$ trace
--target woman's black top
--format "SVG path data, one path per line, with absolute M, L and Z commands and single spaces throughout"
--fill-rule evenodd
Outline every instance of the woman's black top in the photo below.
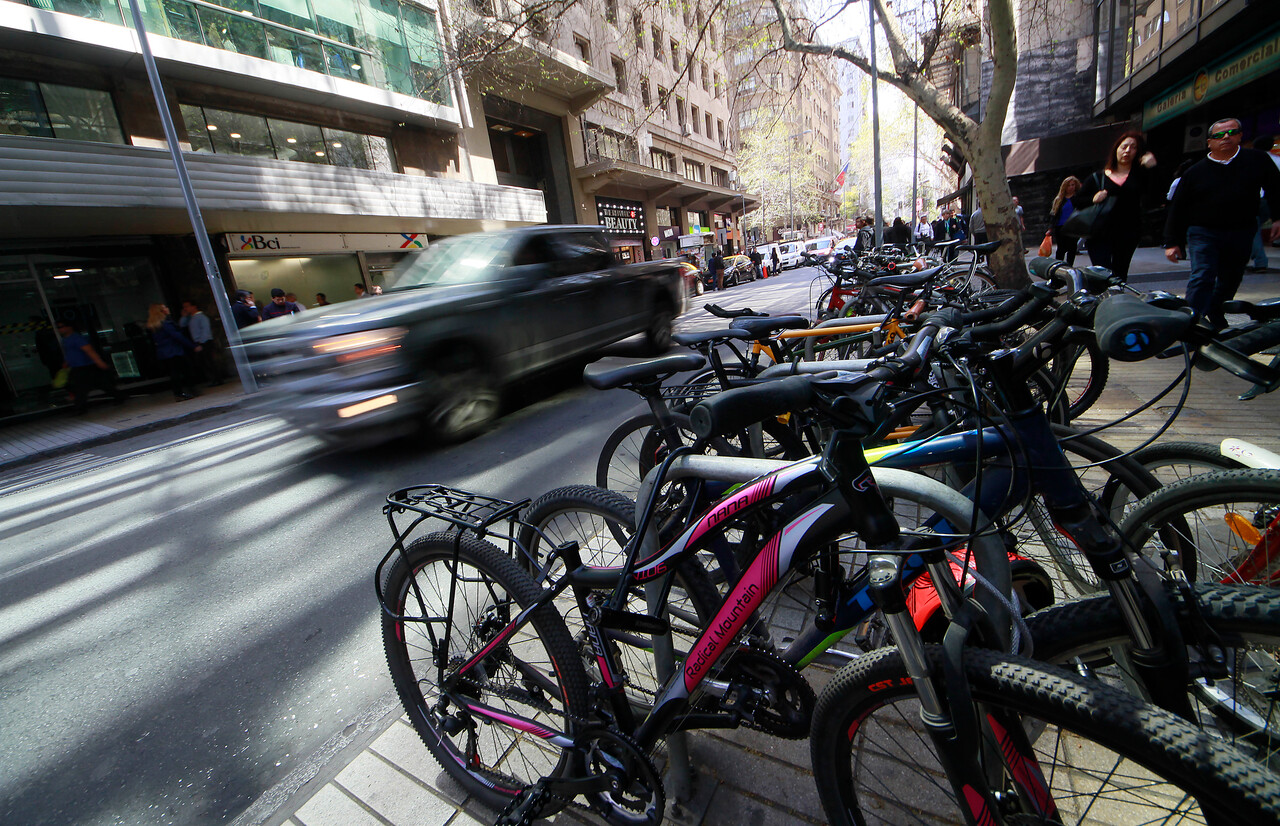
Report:
M 1079 210 L 1093 205 L 1093 196 L 1101 189 L 1105 188 L 1111 203 L 1104 218 L 1094 224 L 1093 237 L 1115 237 L 1136 238 L 1141 228 L 1142 208 L 1141 197 L 1152 171 L 1135 161 L 1124 184 L 1117 184 L 1103 171 L 1096 172 L 1084 181 L 1081 189 L 1072 200 L 1074 206 Z

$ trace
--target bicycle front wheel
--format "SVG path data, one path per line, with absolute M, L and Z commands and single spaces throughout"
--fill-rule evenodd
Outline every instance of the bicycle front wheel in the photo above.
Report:
M 1201 619 L 1213 643 L 1221 647 L 1224 658 L 1222 666 L 1204 661 L 1204 652 L 1189 642 L 1187 652 L 1191 676 L 1187 693 L 1198 724 L 1275 770 L 1280 770 L 1280 711 L 1276 699 L 1280 694 L 1280 590 L 1246 585 L 1195 585 L 1193 592 L 1198 618 L 1193 620 L 1190 608 L 1177 592 L 1171 594 L 1184 641 L 1198 638 Z M 1106 594 L 1049 606 L 1027 617 L 1037 659 L 1059 664 L 1139 694 L 1141 685 L 1133 669 L 1130 655 L 1132 642 L 1117 602 Z
M 1280 470 L 1252 469 L 1200 474 L 1166 486 L 1140 502 L 1120 526 L 1124 536 L 1146 555 L 1176 553 L 1188 578 L 1203 582 L 1250 582 L 1263 584 L 1280 582 Z
M 986 775 L 1011 810 L 1004 813 L 1005 823 L 1205 823 L 1201 805 L 1248 823 L 1273 822 L 1280 814 L 1280 781 L 1216 738 L 1124 693 L 1076 678 L 1059 669 L 977 648 L 964 651 L 963 671 L 980 712 Z M 833 824 L 925 824 L 966 822 L 922 722 L 917 695 L 897 649 L 880 649 L 843 668 L 824 691 L 815 710 L 811 744 L 815 778 L 828 821 Z M 1003 751 L 985 721 L 1012 717 L 1019 716 L 1057 810 L 1054 819 L 1044 819 L 1025 806 L 1013 779 L 1027 780 L 1028 766 L 1004 764 Z M 941 662 L 940 648 L 927 646 L 935 665 Z
M 381 589 L 394 616 L 382 612 L 382 634 L 391 677 L 414 729 L 449 776 L 488 806 L 500 809 L 521 791 L 545 776 L 561 776 L 576 770 L 571 753 L 552 744 L 543 734 L 557 730 L 572 735 L 589 715 L 587 679 L 564 622 L 549 604 L 534 610 L 529 622 L 487 653 L 482 665 L 445 691 L 452 670 L 496 640 L 500 631 L 523 609 L 534 602 L 541 591 L 515 561 L 488 542 L 451 533 L 433 533 L 416 540 L 384 571 Z M 466 708 L 470 701 L 531 722 L 528 731 L 497 723 Z

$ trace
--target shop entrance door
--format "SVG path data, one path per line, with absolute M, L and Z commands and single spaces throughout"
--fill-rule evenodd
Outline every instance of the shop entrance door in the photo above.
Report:
M 0 259 L 0 379 L 0 416 L 31 412 L 50 405 L 51 380 L 63 362 L 60 342 L 50 322 L 45 305 L 25 260 Z

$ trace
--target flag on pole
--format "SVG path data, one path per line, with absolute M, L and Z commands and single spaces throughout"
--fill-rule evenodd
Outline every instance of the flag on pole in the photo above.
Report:
M 847 170 L 849 166 L 849 162 L 847 162 L 838 175 L 835 180 L 836 188 L 831 191 L 833 193 L 839 190 L 844 184 Z

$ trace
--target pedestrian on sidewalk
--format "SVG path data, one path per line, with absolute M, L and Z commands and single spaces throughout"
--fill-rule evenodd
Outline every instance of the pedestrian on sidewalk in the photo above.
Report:
M 781 273 L 780 265 L 780 261 L 777 244 L 771 248 L 771 259 L 770 274 L 776 276 Z
M 1257 227 L 1261 184 L 1273 214 L 1280 214 L 1280 169 L 1261 151 L 1241 147 L 1241 127 L 1238 119 L 1230 118 L 1214 122 L 1208 133 L 1208 155 L 1185 172 L 1169 206 L 1165 231 L 1165 255 L 1173 263 L 1184 257 L 1190 261 L 1191 270 L 1186 294 L 1195 316 L 1218 328 L 1227 326 L 1221 304 L 1233 298 L 1241 282 Z M 1274 224 L 1268 234 L 1273 242 L 1280 238 L 1280 224 Z
M 211 321 L 193 301 L 185 300 L 182 308 L 183 328 L 196 347 L 195 360 L 203 379 L 211 386 L 220 386 L 224 381 L 220 353 L 221 348 L 213 335 Z
M 62 344 L 65 360 L 64 366 L 68 371 L 67 386 L 72 398 L 74 415 L 83 415 L 87 410 L 89 393 L 96 389 L 112 396 L 116 403 L 124 402 L 126 395 L 116 387 L 116 378 L 113 370 L 72 321 L 61 320 L 57 324 L 57 332 L 62 338 Z
M 922 212 L 918 217 L 918 221 L 914 228 L 913 235 L 915 243 L 926 251 L 932 248 L 933 242 L 933 229 L 931 224 L 928 220 L 926 214 Z
M 719 249 L 716 249 L 708 261 L 708 271 L 715 290 L 719 291 L 723 289 L 723 275 L 724 261 Z
M 260 321 L 260 314 L 253 301 L 253 292 L 241 289 L 236 291 L 236 299 L 232 306 L 233 318 L 238 329 L 242 329 Z
M 1063 226 L 1075 210 L 1072 199 L 1082 186 L 1080 180 L 1074 176 L 1069 176 L 1061 183 L 1059 191 L 1051 206 L 1050 219 L 1051 237 L 1057 248 L 1056 259 L 1065 262 L 1068 267 L 1073 266 L 1077 252 L 1077 239 L 1064 231 Z
M 986 244 L 989 240 L 986 228 L 985 219 L 980 205 L 970 216 L 969 221 L 969 227 L 972 234 L 972 243 L 976 245 Z
M 1264 272 L 1268 270 L 1269 263 L 1263 236 L 1266 227 L 1273 219 L 1280 217 L 1271 212 L 1266 199 L 1260 199 L 1260 205 L 1257 220 L 1258 230 L 1255 234 L 1251 252 L 1252 265 L 1250 272 Z M 1268 157 L 1280 164 L 1280 158 L 1270 154 L 1275 145 L 1275 139 L 1273 135 L 1256 137 L 1251 147 L 1264 153 L 1268 153 Z
M 199 395 L 192 379 L 189 363 L 189 356 L 197 351 L 197 347 L 170 318 L 170 310 L 166 305 L 157 303 L 150 305 L 146 327 L 151 332 L 157 359 L 168 372 L 171 390 L 176 400 L 187 400 Z
M 1116 140 L 1109 153 L 1103 170 L 1090 175 L 1072 202 L 1078 210 L 1097 204 L 1109 203 L 1094 223 L 1086 243 L 1092 265 L 1106 267 L 1122 281 L 1126 281 L 1133 255 L 1137 248 L 1142 219 L 1142 194 L 1157 160 L 1146 148 L 1145 139 L 1141 132 L 1127 131 Z
M 261 311 L 261 317 L 264 322 L 281 316 L 302 313 L 302 308 L 297 304 L 288 300 L 284 291 L 279 288 L 272 288 L 271 293 L 271 302 L 264 306 Z
M 752 247 L 749 256 L 749 260 L 751 261 L 754 273 L 756 278 L 761 279 L 764 277 L 762 266 L 763 257 L 758 248 Z

